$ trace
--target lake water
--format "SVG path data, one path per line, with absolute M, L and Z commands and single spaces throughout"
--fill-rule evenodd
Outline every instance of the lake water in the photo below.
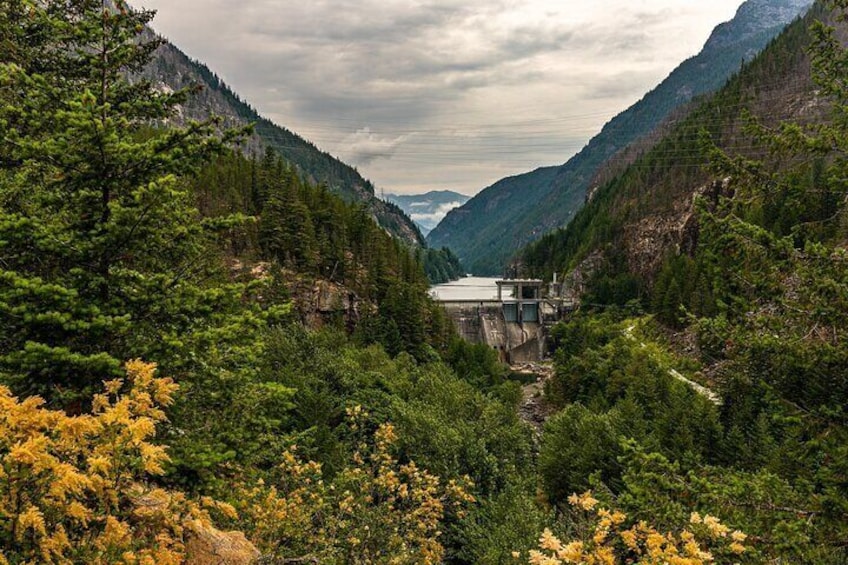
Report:
M 496 282 L 499 278 L 473 277 L 467 277 L 452 282 L 431 287 L 430 294 L 435 300 L 441 301 L 464 300 L 478 300 L 485 301 L 497 299 L 497 287 Z

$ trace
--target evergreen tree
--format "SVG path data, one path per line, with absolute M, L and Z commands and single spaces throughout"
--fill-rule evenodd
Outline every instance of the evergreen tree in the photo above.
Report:
M 192 325 L 198 313 L 218 300 L 193 284 L 209 274 L 210 264 L 203 230 L 190 196 L 174 175 L 190 172 L 232 136 L 214 136 L 215 122 L 193 123 L 182 129 L 158 129 L 155 124 L 165 122 L 190 92 L 161 93 L 148 82 L 128 79 L 142 69 L 161 40 L 148 38 L 143 31 L 153 12 L 132 10 L 124 1 L 83 0 L 34 2 L 7 0 L 2 2 L 3 61 L 0 65 L 0 312 L 6 322 L 0 330 L 0 366 L 17 392 L 70 401 L 89 395 L 91 385 L 119 369 L 119 360 L 162 349 L 162 334 L 178 335 Z

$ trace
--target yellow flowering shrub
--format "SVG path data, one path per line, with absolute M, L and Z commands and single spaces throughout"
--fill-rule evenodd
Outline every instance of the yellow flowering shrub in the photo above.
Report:
M 95 396 L 91 414 L 72 416 L 45 408 L 43 400 L 35 396 L 20 401 L 5 387 L 0 386 L 0 563 L 65 563 L 169 565 L 183 562 L 185 530 L 193 523 L 209 524 L 208 507 L 234 515 L 231 508 L 212 501 L 196 504 L 181 494 L 147 486 L 144 479 L 163 472 L 162 466 L 168 459 L 163 447 L 151 443 L 158 423 L 166 419 L 161 407 L 170 405 L 177 386 L 171 379 L 155 377 L 155 365 L 133 360 L 125 365 L 127 378 L 104 382 L 104 392 Z
M 316 559 L 322 563 L 414 564 L 423 565 L 440 563 L 444 554 L 439 527 L 448 512 L 461 516 L 465 505 L 475 500 L 466 490 L 467 485 L 452 481 L 442 484 L 439 478 L 411 463 L 401 464 L 392 451 L 397 439 L 393 425 L 383 424 L 369 442 L 361 444 L 346 468 L 330 480 L 325 480 L 319 463 L 300 461 L 295 447 L 286 452 L 280 470 L 281 479 L 274 485 L 259 484 L 243 494 L 240 509 L 244 529 L 263 554 L 276 557 Z M 353 408 L 348 414 L 353 418 L 352 429 L 359 427 L 356 420 L 364 414 Z
M 597 499 L 588 492 L 581 495 L 573 495 L 568 499 L 571 505 L 588 514 L 589 522 L 580 539 L 564 543 L 546 529 L 539 540 L 539 550 L 530 551 L 528 562 L 532 565 L 560 565 L 567 564 L 590 565 L 708 565 L 721 562 L 719 555 L 732 556 L 734 561 L 747 550 L 743 544 L 747 536 L 738 530 L 732 532 L 715 517 L 707 515 L 692 514 L 689 527 L 678 534 L 670 533 L 661 533 L 643 521 L 627 527 L 627 516 L 619 511 L 613 511 L 600 507 Z M 517 552 L 512 555 L 517 559 L 522 556 Z

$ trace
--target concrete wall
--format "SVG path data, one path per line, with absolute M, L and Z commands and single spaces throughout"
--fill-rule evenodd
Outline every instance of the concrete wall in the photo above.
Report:
M 482 343 L 498 351 L 502 361 L 510 363 L 525 363 L 541 361 L 545 350 L 545 329 L 540 323 L 508 323 L 504 320 L 502 303 L 493 302 L 469 303 L 455 303 L 445 302 L 444 306 L 463 339 L 472 343 Z
M 509 353 L 509 362 L 512 364 L 522 364 L 537 363 L 541 361 L 544 355 L 545 343 L 544 337 L 539 337 L 526 342 L 513 349 Z
M 476 305 L 463 304 L 461 305 L 447 305 L 446 303 L 445 308 L 453 322 L 458 332 L 463 339 L 471 343 L 482 343 L 481 336 L 481 324 L 480 307 Z

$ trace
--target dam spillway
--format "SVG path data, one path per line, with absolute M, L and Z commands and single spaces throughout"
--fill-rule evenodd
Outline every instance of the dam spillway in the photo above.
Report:
M 549 328 L 562 318 L 563 312 L 561 301 L 555 298 L 543 297 L 544 281 L 528 279 L 491 279 L 471 278 L 458 281 L 453 285 L 440 285 L 430 295 L 445 308 L 461 337 L 471 343 L 482 343 L 497 351 L 502 361 L 514 365 L 538 362 L 545 358 L 547 353 L 547 337 Z M 484 298 L 471 298 L 475 294 Z

